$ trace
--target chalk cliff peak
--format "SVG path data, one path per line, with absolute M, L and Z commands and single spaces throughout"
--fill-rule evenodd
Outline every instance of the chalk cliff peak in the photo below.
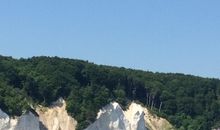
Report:
M 132 102 L 129 106 L 127 110 L 123 111 L 119 104 L 117 102 L 113 102 L 108 105 L 102 108 L 97 115 L 97 120 L 86 129 L 87 130 L 174 130 L 173 126 L 166 120 L 157 116 L 153 114 L 146 108 L 134 102 Z
M 100 110 L 98 114 L 97 119 L 93 124 L 89 126 L 86 130 L 147 130 L 147 128 L 145 126 L 144 115 L 143 110 L 139 105 L 132 103 L 127 111 L 123 111 L 119 104 L 115 102 L 113 102 L 108 105 L 104 107 Z

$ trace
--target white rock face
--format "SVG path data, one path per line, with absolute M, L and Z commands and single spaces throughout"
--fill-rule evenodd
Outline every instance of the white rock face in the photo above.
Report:
M 39 126 L 39 122 L 38 117 L 33 114 L 30 112 L 27 113 L 18 118 L 12 119 L 14 118 L 9 118 L 9 116 L 1 110 L 0 111 L 0 130 L 40 130 Z
M 142 106 L 133 102 L 129 107 L 127 111 L 124 112 L 126 118 L 129 122 L 129 130 L 146 130 L 144 116 L 144 110 Z
M 0 130 L 6 130 L 6 128 L 8 128 L 10 124 L 10 120 L 9 116 L 0 109 Z
M 149 110 L 136 103 L 131 103 L 127 111 L 123 111 L 119 104 L 114 102 L 102 108 L 97 115 L 97 120 L 86 129 L 84 130 L 174 130 L 173 126 L 166 120 L 157 116 L 152 114 Z M 75 119 L 69 116 L 66 110 L 66 104 L 64 100 L 60 99 L 60 100 L 56 102 L 53 106 L 49 107 L 44 107 L 40 106 L 35 109 L 37 113 L 33 112 L 28 112 L 19 117 L 15 117 L 11 118 L 5 113 L 0 109 L 0 130 L 75 130 L 77 123 Z
M 125 130 L 125 127 L 124 116 L 123 112 L 121 108 L 118 104 L 119 103 L 113 102 L 115 103 L 112 103 L 108 105 L 102 109 L 101 109 L 99 113 L 98 112 L 97 120 L 94 124 L 90 125 L 86 130 Z
M 38 117 L 33 114 L 34 113 L 29 112 L 21 116 L 18 120 L 18 122 L 14 130 L 40 130 L 39 120 Z
M 98 113 L 97 120 L 86 129 L 87 130 L 174 130 L 174 127 L 165 119 L 161 118 L 156 115 L 152 114 L 147 108 L 143 107 L 140 105 L 133 102 L 129 107 L 128 110 L 124 111 L 121 108 L 118 103 L 114 102 L 99 110 L 101 111 Z
M 100 112 L 98 114 L 97 119 L 94 123 L 89 126 L 86 130 L 147 130 L 146 126 L 145 128 L 144 113 L 142 108 L 140 105 L 133 103 L 130 106 L 128 110 L 124 112 L 118 103 L 114 102 L 101 109 Z
M 28 112 L 19 117 L 11 118 L 5 113 L 0 109 L 0 130 L 75 130 L 77 123 L 74 119 L 67 114 L 66 108 L 66 104 L 64 100 L 59 100 L 52 106 L 48 108 L 44 107 L 38 107 L 36 110 L 37 113 L 33 114 L 32 112 Z

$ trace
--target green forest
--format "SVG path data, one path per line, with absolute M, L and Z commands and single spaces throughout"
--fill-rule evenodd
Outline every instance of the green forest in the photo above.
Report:
M 10 57 L 0 56 L 0 108 L 5 112 L 12 116 L 17 115 L 21 115 L 24 110 L 30 109 L 30 104 L 34 106 L 39 105 L 48 106 L 59 98 L 61 97 L 66 100 L 68 113 L 78 121 L 77 129 L 81 130 L 85 128 L 90 124 L 95 121 L 97 113 L 101 107 L 108 104 L 112 101 L 116 101 L 125 108 L 132 101 L 136 101 L 149 108 L 156 113 L 170 121 L 178 130 L 209 130 L 220 125 L 220 80 L 218 79 L 204 78 L 195 76 L 176 73 L 155 73 L 147 71 L 129 69 L 121 67 L 117 67 L 93 64 L 87 61 L 64 58 L 40 56 L 41 57 L 23 58 L 17 59 Z

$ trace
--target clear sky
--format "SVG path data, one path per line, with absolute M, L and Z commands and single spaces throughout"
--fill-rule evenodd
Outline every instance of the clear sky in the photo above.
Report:
M 99 64 L 101 64 L 148 70 L 156 72 L 174 72 L 197 75 L 205 77 L 213 77 L 220 78 L 220 0 L 0 0 L 0 54 L 15 57 L 15 58 L 45 55 L 50 56 L 57 56 L 87 60 Z

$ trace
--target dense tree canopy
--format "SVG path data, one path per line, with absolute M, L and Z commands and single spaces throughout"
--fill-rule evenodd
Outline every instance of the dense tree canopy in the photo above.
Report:
M 0 108 L 4 111 L 12 115 L 20 115 L 22 111 L 28 109 L 30 104 L 35 105 L 41 104 L 46 106 L 49 105 L 60 97 L 63 97 L 67 102 L 67 110 L 78 122 L 78 129 L 83 129 L 94 121 L 96 117 L 96 114 L 101 107 L 113 101 L 118 101 L 124 108 L 133 100 L 137 101 L 148 107 L 169 120 L 177 129 L 198 130 L 206 130 L 210 129 L 214 126 L 218 127 L 220 123 L 220 81 L 217 79 L 211 79 L 198 77 L 189 75 L 165 73 L 155 73 L 116 67 L 97 65 L 85 61 L 54 57 L 34 57 L 26 59 L 15 59 L 8 57 L 0 56 Z

